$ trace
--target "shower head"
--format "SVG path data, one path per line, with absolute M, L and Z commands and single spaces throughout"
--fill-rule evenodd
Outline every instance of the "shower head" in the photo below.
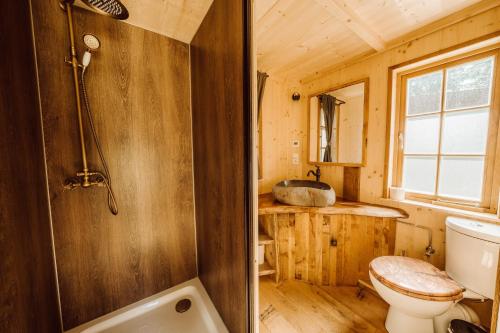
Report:
M 83 41 L 87 48 L 87 49 L 84 54 L 82 60 L 82 65 L 84 69 L 86 69 L 90 63 L 91 57 L 92 57 L 91 53 L 95 52 L 100 47 L 100 43 L 99 39 L 95 36 L 91 34 L 87 34 L 83 35 Z
M 126 20 L 129 16 L 128 10 L 126 8 L 119 0 L 80 0 L 84 3 L 99 13 L 119 20 Z
M 84 35 L 83 36 L 83 41 L 87 48 L 90 52 L 95 52 L 100 47 L 100 43 L 99 39 L 95 36 L 91 34 L 86 34 Z

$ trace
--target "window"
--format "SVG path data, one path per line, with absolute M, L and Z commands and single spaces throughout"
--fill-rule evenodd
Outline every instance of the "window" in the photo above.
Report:
M 495 99 L 495 80 L 497 67 L 498 49 L 460 59 L 433 65 L 411 72 L 398 75 L 398 101 L 399 109 L 396 126 L 397 133 L 393 174 L 393 184 L 403 187 L 407 193 L 407 198 L 449 204 L 487 209 L 491 208 L 491 198 L 496 139 L 498 125 L 497 110 L 493 107 Z

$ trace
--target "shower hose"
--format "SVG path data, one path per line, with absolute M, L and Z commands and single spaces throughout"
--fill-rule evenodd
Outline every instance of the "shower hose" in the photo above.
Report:
M 90 106 L 86 88 L 85 79 L 85 74 L 86 68 L 84 67 L 81 73 L 81 81 L 83 96 L 85 102 L 85 106 L 87 113 L 88 118 L 94 141 L 97 148 L 100 159 L 104 169 L 104 175 L 99 172 L 92 172 L 94 173 L 103 179 L 103 181 L 107 189 L 108 195 L 108 206 L 113 215 L 118 215 L 118 208 L 114 193 L 112 187 L 111 182 L 111 178 L 106 160 L 95 128 L 93 116 Z

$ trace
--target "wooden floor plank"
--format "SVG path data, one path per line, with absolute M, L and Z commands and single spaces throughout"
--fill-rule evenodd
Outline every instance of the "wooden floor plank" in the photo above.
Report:
M 364 296 L 363 299 L 357 299 L 356 294 L 357 288 L 347 287 L 338 287 L 322 286 L 321 289 L 323 289 L 330 295 L 334 295 L 337 300 L 349 308 L 355 313 L 358 314 L 373 325 L 384 332 L 385 332 L 385 320 L 389 306 L 386 302 L 375 296 L 368 291 L 364 292 Z
M 303 282 L 290 280 L 278 285 L 268 278 L 260 278 L 260 333 L 356 333 L 360 332 L 369 333 L 386 333 L 384 323 L 388 308 L 386 303 L 374 295 L 366 293 L 364 299 L 360 300 L 356 298 L 356 288 L 350 287 L 318 287 Z

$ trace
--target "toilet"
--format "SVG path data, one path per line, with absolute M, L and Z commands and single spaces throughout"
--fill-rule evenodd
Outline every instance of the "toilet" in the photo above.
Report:
M 389 333 L 438 333 L 447 331 L 449 323 L 443 320 L 448 312 L 452 313 L 453 307 L 462 305 L 457 304 L 462 298 L 479 299 L 494 299 L 500 246 L 500 226 L 456 217 L 447 217 L 446 222 L 446 271 L 441 271 L 426 261 L 400 256 L 385 256 L 374 259 L 369 266 L 369 273 L 372 284 L 382 298 L 390 305 L 385 325 Z M 450 314 L 449 320 L 454 319 Z

